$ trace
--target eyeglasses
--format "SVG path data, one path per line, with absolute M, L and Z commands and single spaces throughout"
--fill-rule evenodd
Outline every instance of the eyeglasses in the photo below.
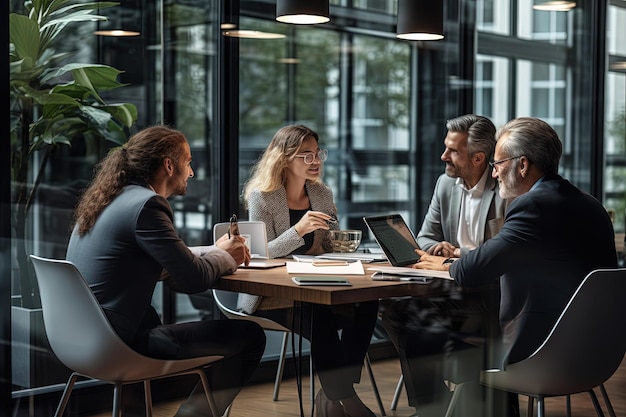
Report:
M 520 156 L 516 156 L 503 159 L 496 161 L 489 162 L 489 164 L 492 168 L 497 170 L 497 165 L 512 160 L 517 159 L 521 157 L 521 154 Z
M 309 165 L 315 162 L 316 156 L 318 160 L 322 162 L 327 160 L 328 155 L 328 151 L 326 149 L 322 149 L 315 152 L 303 152 L 305 153 L 295 155 L 295 157 L 299 157 L 303 158 L 305 164 Z

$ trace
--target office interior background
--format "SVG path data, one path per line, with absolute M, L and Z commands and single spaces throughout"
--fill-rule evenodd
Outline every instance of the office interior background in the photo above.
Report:
M 578 0 L 570 11 L 544 11 L 533 8 L 541 0 L 444 0 L 444 39 L 436 41 L 408 41 L 396 39 L 397 0 L 331 0 L 329 23 L 315 25 L 292 25 L 275 21 L 275 0 L 121 0 L 120 6 L 101 11 L 110 21 L 74 25 L 60 47 L 78 51 L 71 61 L 107 64 L 122 70 L 119 81 L 128 84 L 103 96 L 110 102 L 130 102 L 138 107 L 138 120 L 129 133 L 156 123 L 166 123 L 183 131 L 191 144 L 195 177 L 189 181 L 187 195 L 171 199 L 179 232 L 188 245 L 212 244 L 212 226 L 236 212 L 242 220 L 248 217 L 240 196 L 253 164 L 280 126 L 302 122 L 319 133 L 321 146 L 330 152 L 324 167 L 324 179 L 334 190 L 341 228 L 364 230 L 363 247 L 373 244 L 361 217 L 368 215 L 400 212 L 416 232 L 429 204 L 436 178 L 445 170 L 441 158 L 446 119 L 470 112 L 490 117 L 498 127 L 513 117 L 537 116 L 554 126 L 565 146 L 559 173 L 600 200 L 614 215 L 615 231 L 624 233 L 626 210 L 626 0 Z M 10 221 L 14 208 L 9 168 L 12 149 L 5 138 L 0 154 L 2 207 L 2 261 L 0 265 L 1 371 L 0 413 L 4 415 L 32 415 L 44 398 L 60 392 L 65 377 L 48 376 L 55 368 L 49 355 L 30 353 L 32 338 L 18 342 L 13 310 L 21 293 L 14 247 L 21 243 L 11 234 Z M 114 143 L 89 144 L 78 138 L 68 147 L 60 147 L 51 157 L 29 218 L 26 243 L 28 253 L 64 259 L 73 207 L 78 194 L 91 177 L 93 166 Z M 200 313 L 187 296 L 159 290 L 154 299 L 166 323 L 199 318 Z M 140 33 L 131 37 L 97 36 L 92 32 L 117 26 Z M 23 13 L 23 1 L 10 0 L 4 11 Z M 265 359 L 274 360 L 278 351 L 269 343 Z

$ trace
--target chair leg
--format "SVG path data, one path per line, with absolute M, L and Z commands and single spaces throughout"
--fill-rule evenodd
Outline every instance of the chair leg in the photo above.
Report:
M 571 417 L 571 397 L 570 395 L 566 395 L 566 415 L 567 417 Z
M 452 398 L 451 398 L 445 414 L 445 417 L 451 417 L 454 411 L 456 404 L 457 403 L 461 393 L 464 383 L 461 383 L 456 385 L 453 392 Z
M 273 397 L 273 401 L 278 401 L 280 385 L 282 380 L 284 370 L 284 366 L 288 342 L 289 332 L 284 332 L 281 349 L 275 381 Z
M 197 373 L 201 380 L 210 409 L 213 416 L 221 416 L 221 413 L 219 413 L 209 386 L 208 379 L 205 373 L 201 370 L 197 370 L 193 373 Z M 226 411 L 229 412 L 231 406 L 229 406 Z
M 537 399 L 537 416 L 540 417 L 545 417 L 545 398 L 542 396 L 538 396 Z
M 527 412 L 527 417 L 533 417 L 534 415 L 534 397 L 530 397 L 529 395 L 528 399 Z
M 592 401 L 598 417 L 604 417 L 604 414 L 600 406 L 599 402 L 595 393 L 593 389 L 588 391 Z
M 397 409 L 397 405 L 400 397 L 403 386 L 403 374 L 401 373 L 397 384 L 395 390 L 393 398 L 391 403 L 390 410 L 394 411 Z
M 609 414 L 612 417 L 616 417 L 616 415 L 613 407 L 610 401 L 607 393 L 605 388 L 603 384 L 600 384 L 599 387 L 600 390 L 605 403 Z
M 151 384 L 150 380 L 145 380 L 143 386 L 144 384 L 144 393 L 146 412 L 146 417 L 152 417 L 152 403 L 151 388 Z
M 315 388 L 315 380 L 314 367 L 313 363 L 312 354 L 309 355 L 310 378 L 310 399 L 312 406 L 312 410 L 314 410 Z
M 365 367 L 367 371 L 377 403 L 381 413 L 381 416 L 385 417 L 386 413 L 383 405 L 377 385 L 375 379 L 371 365 L 371 361 L 367 352 L 364 361 Z
M 122 415 L 122 406 L 121 408 L 122 398 L 123 384 L 121 383 L 114 383 L 113 407 L 112 416 L 115 417 L 121 417 Z
M 75 383 L 79 375 L 74 372 L 70 376 L 67 382 L 63 393 L 55 413 L 55 417 L 61 417 L 64 412 L 68 402 Z

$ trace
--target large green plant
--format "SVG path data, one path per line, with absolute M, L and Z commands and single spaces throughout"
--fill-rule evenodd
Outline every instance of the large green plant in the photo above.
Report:
M 17 260 L 20 272 L 22 303 L 23 307 L 37 307 L 41 304 L 26 249 L 26 227 L 29 212 L 51 155 L 61 146 L 71 146 L 72 140 L 107 140 L 122 145 L 127 139 L 126 128 L 132 127 L 137 118 L 136 106 L 128 103 L 109 104 L 101 98 L 101 92 L 122 87 L 117 78 L 121 71 L 106 65 L 75 63 L 67 63 L 73 52 L 57 52 L 58 43 L 67 40 L 66 29 L 71 25 L 107 19 L 97 14 L 98 10 L 119 5 L 114 2 L 82 2 L 74 0 L 33 0 L 24 2 L 26 14 L 10 13 L 10 90 L 11 124 L 10 128 L 11 148 L 11 172 L 14 189 L 12 223 L 17 241 Z M 33 166 L 35 152 L 42 153 L 37 166 Z

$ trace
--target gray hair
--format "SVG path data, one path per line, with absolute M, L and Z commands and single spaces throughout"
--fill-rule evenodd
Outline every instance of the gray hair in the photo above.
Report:
M 498 129 L 496 136 L 497 141 L 504 135 L 508 133 L 508 137 L 502 145 L 502 149 L 508 157 L 519 156 L 524 156 L 544 174 L 547 175 L 557 174 L 560 158 L 562 154 L 562 144 L 555 130 L 547 123 L 537 118 L 524 117 L 511 120 Z
M 467 114 L 451 119 L 446 122 L 446 127 L 449 132 L 467 132 L 468 136 L 467 145 L 469 154 L 471 155 L 477 152 L 483 152 L 488 160 L 492 159 L 496 144 L 495 135 L 496 129 L 493 123 L 486 117 L 473 114 Z

